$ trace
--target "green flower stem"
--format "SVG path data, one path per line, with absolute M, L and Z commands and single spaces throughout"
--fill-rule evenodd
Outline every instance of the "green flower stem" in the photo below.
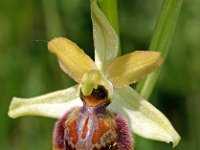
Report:
M 46 24 L 46 31 L 47 31 L 46 33 L 48 38 L 50 39 L 56 36 L 60 36 L 64 34 L 63 29 L 61 21 L 59 17 L 58 10 L 57 12 L 57 7 L 56 0 L 42 0 L 44 11 L 45 20 Z
M 178 20 L 181 9 L 181 8 L 183 1 L 184 0 L 165 0 L 163 3 L 163 5 L 158 19 L 157 24 L 155 28 L 154 34 L 149 48 L 151 50 L 156 50 L 161 52 L 164 60 L 166 59 L 171 43 L 176 25 Z M 158 79 L 161 69 L 161 67 L 152 73 L 143 81 L 138 84 L 136 88 L 144 98 L 148 99 L 150 96 Z
M 102 11 L 105 15 L 112 26 L 116 32 L 118 36 L 119 40 L 119 45 L 118 56 L 121 55 L 120 40 L 119 24 L 118 17 L 117 2 L 117 0 L 98 0 L 98 3 Z

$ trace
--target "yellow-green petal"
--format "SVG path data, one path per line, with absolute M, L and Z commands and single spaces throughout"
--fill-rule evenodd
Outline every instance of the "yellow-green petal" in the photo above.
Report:
M 139 95 L 135 90 L 130 87 L 125 87 L 127 88 L 119 89 L 115 89 L 114 91 L 113 98 L 113 102 L 110 107 L 115 111 L 123 113 L 126 117 L 128 119 L 129 125 L 133 132 L 134 133 L 141 136 L 145 138 L 161 141 L 168 143 L 172 142 L 174 147 L 179 143 L 180 139 L 180 137 L 171 124 L 167 118 L 157 109 L 151 104 Z
M 91 12 L 93 27 L 93 35 L 95 50 L 95 62 L 100 70 L 103 70 L 107 63 L 109 63 L 113 58 L 117 57 L 119 45 L 119 42 L 118 37 L 116 33 L 103 13 L 100 9 L 97 3 L 97 0 L 91 0 Z
M 81 106 L 82 104 L 81 100 L 79 99 L 78 92 L 78 87 L 76 84 L 76 86 L 63 90 L 58 91 L 47 94 L 44 95 L 31 98 L 18 98 L 14 97 L 10 105 L 8 114 L 11 118 L 15 118 L 23 116 L 32 115 L 49 117 L 54 118 L 59 118 L 63 116 L 67 111 L 74 107 Z
M 122 88 L 127 86 L 131 84 L 132 83 L 134 83 L 143 78 L 151 72 L 155 70 L 162 62 L 162 58 L 160 53 L 159 52 L 151 51 L 136 51 L 131 53 L 130 53 L 120 57 L 114 59 L 108 66 L 105 71 L 105 72 L 107 75 L 108 80 L 110 80 L 114 87 L 117 88 Z
M 87 55 L 85 54 L 83 50 L 78 47 L 75 43 L 65 38 L 61 37 L 56 37 L 58 38 L 55 38 L 48 43 L 48 49 L 52 52 L 56 54 L 59 60 L 60 65 L 63 71 L 66 73 L 77 82 L 79 83 L 83 75 L 87 72 L 91 70 L 96 68 L 94 61 Z

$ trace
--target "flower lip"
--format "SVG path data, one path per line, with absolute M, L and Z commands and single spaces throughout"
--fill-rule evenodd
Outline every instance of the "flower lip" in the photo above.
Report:
M 98 89 L 93 89 L 91 94 L 87 96 L 84 96 L 80 88 L 80 98 L 84 103 L 85 101 L 85 104 L 89 106 L 94 107 L 101 105 L 103 103 L 109 103 L 106 105 L 110 104 L 110 100 L 108 96 L 108 92 L 105 88 L 104 86 L 100 85 L 96 88 Z

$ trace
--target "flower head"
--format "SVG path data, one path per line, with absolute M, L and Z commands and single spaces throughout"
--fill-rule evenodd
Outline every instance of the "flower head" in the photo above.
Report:
M 112 101 L 109 108 L 116 112 L 122 113 L 127 119 L 129 128 L 135 133 L 146 138 L 167 142 L 172 142 L 174 147 L 178 144 L 180 137 L 166 117 L 152 105 L 138 94 L 135 90 L 128 86 L 138 81 L 143 78 L 158 67 L 162 62 L 162 58 L 160 52 L 150 51 L 136 51 L 117 58 L 118 48 L 118 38 L 115 32 L 98 6 L 96 0 L 92 0 L 91 4 L 93 27 L 93 31 L 95 50 L 95 62 L 81 50 L 76 44 L 69 40 L 61 37 L 55 38 L 48 43 L 48 49 L 57 55 L 61 69 L 79 84 L 67 89 L 28 99 L 18 98 L 13 98 L 13 99 L 10 105 L 9 116 L 13 118 L 26 115 L 37 115 L 55 118 L 60 118 L 67 112 L 72 110 L 72 109 L 83 105 L 80 99 L 81 94 L 85 99 L 87 104 L 94 106 L 104 103 L 105 99 L 101 99 L 102 101 L 95 102 L 97 101 L 86 100 L 86 96 L 91 96 L 93 92 L 101 87 L 106 90 L 108 99 Z

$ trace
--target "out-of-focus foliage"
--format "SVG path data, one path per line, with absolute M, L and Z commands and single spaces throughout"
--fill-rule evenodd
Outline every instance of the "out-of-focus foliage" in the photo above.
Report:
M 1 0 L 0 3 L 0 99 L 0 149 L 5 150 L 46 150 L 51 149 L 51 136 L 53 127 L 55 120 L 46 118 L 32 117 L 26 117 L 12 120 L 7 116 L 8 106 L 10 101 L 13 96 L 24 97 L 30 97 L 65 88 L 73 85 L 73 81 L 67 77 L 67 75 L 60 70 L 56 58 L 47 51 L 47 41 L 56 36 L 65 36 L 74 41 L 92 57 L 94 56 L 93 51 L 92 30 L 89 6 L 89 1 L 77 0 L 62 0 L 58 1 L 54 0 L 46 1 L 32 0 L 26 1 L 18 0 Z M 200 44 L 199 40 L 200 36 L 200 0 L 185 0 L 168 58 L 162 71 L 160 79 L 150 101 L 160 109 L 168 117 L 182 137 L 181 141 L 176 150 L 196 150 L 200 149 L 200 96 L 199 92 L 200 88 Z M 120 28 L 121 32 L 122 53 L 126 53 L 136 49 L 147 49 L 150 41 L 159 11 L 161 7 L 162 1 L 156 0 L 152 1 L 138 0 L 118 0 Z M 147 150 L 169 150 L 173 147 L 164 143 L 157 142 L 135 137 L 136 150 L 146 149 Z

